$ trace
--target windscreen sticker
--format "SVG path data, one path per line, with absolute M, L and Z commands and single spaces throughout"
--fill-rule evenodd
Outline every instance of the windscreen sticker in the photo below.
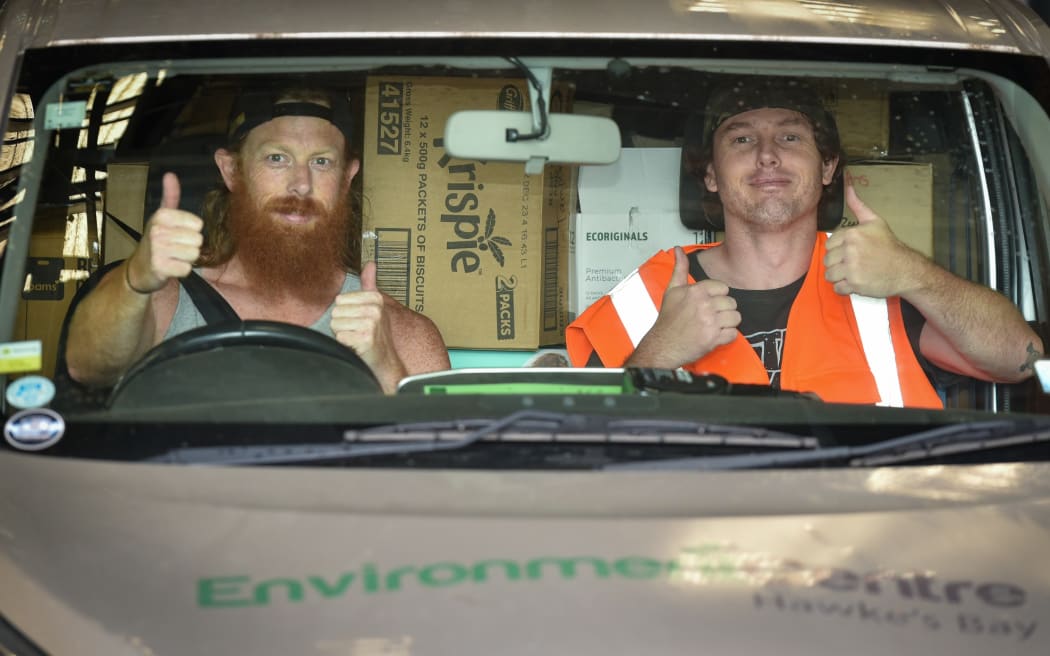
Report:
M 46 406 L 54 397 L 56 389 L 54 383 L 45 377 L 36 375 L 23 376 L 9 384 L 5 396 L 8 403 L 14 407 L 21 409 L 36 408 Z
M 16 449 L 27 451 L 35 451 L 47 448 L 58 442 L 63 436 L 65 429 L 64 419 L 57 413 L 47 408 L 34 408 L 19 411 L 7 420 L 4 427 L 4 436 L 8 443 Z
M 667 558 L 633 555 L 614 557 L 587 555 L 558 556 L 548 555 L 528 559 L 492 558 L 471 562 L 448 561 L 387 566 L 372 562 L 330 572 L 260 578 L 240 573 L 198 579 L 196 587 L 197 606 L 205 609 L 260 607 L 336 600 L 352 595 L 390 595 L 413 589 L 447 590 L 467 586 L 499 585 L 507 595 L 515 584 L 593 585 L 599 582 L 631 581 L 671 585 L 693 592 L 701 587 L 739 588 L 752 611 L 761 616 L 775 615 L 899 631 L 979 637 L 1000 642 L 1032 644 L 1046 605 L 1020 584 L 1003 581 L 944 577 L 927 570 L 873 571 L 809 566 L 797 560 L 756 553 L 746 554 L 716 543 L 684 548 L 677 557 Z
M 42 368 L 42 344 L 40 340 L 28 340 L 30 341 L 12 342 L 0 344 L 0 374 L 36 371 Z
M 46 105 L 44 123 L 45 129 L 52 130 L 74 128 L 82 126 L 86 116 L 87 106 L 87 101 L 50 103 Z

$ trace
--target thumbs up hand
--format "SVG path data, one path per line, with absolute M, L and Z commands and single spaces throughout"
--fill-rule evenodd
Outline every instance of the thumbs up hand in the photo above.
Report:
M 719 346 L 732 342 L 736 337 L 741 318 L 734 299 L 728 295 L 730 287 L 721 281 L 710 279 L 690 284 L 688 275 L 689 265 L 687 256 L 680 247 L 674 247 L 675 263 L 669 283 L 665 291 L 657 319 L 650 331 L 641 341 L 627 363 L 631 366 L 674 368 L 693 362 Z
M 834 285 L 834 290 L 841 295 L 856 294 L 880 298 L 902 295 L 917 287 L 922 268 L 927 262 L 925 257 L 898 240 L 887 223 L 859 199 L 851 184 L 845 186 L 845 201 L 858 220 L 855 224 L 839 226 L 827 240 L 824 261 L 826 279 Z
M 396 301 L 378 290 L 376 278 L 376 266 L 374 260 L 364 263 L 360 274 L 361 290 L 337 295 L 332 313 L 331 328 L 338 341 L 352 348 L 371 368 L 387 393 L 394 393 L 398 382 L 408 373 L 394 346 L 395 342 L 392 331 L 392 314 L 402 308 Z
M 203 241 L 203 220 L 190 212 L 179 209 L 181 190 L 177 175 L 167 172 L 162 179 L 163 193 L 161 206 L 150 218 L 141 240 L 127 262 L 127 280 L 132 289 L 141 293 L 151 293 L 160 289 L 171 279 L 185 277 L 191 272 L 193 263 L 199 258 Z

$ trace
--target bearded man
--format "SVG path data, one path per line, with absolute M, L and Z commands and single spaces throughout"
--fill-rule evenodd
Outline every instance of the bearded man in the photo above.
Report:
M 148 350 L 165 339 L 207 323 L 182 281 L 200 276 L 241 319 L 278 321 L 313 328 L 352 348 L 368 364 L 387 393 L 392 393 L 403 376 L 449 368 L 448 354 L 439 332 L 431 320 L 401 305 L 377 289 L 375 264 L 369 261 L 356 276 L 350 266 L 358 227 L 350 218 L 348 195 L 360 163 L 349 156 L 349 106 L 345 98 L 319 90 L 288 90 L 275 95 L 243 94 L 236 99 L 228 133 L 228 145 L 213 154 L 224 186 L 207 197 L 202 218 L 179 207 L 181 187 L 174 173 L 164 174 L 162 206 L 150 217 L 142 239 L 128 260 L 106 274 L 77 307 L 70 321 L 65 356 L 67 371 L 79 383 L 98 386 L 111 385 Z

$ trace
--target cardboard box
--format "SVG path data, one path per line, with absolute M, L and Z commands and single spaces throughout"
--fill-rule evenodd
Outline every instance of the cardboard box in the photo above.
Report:
M 678 189 L 680 172 L 680 148 L 624 148 L 617 162 L 608 166 L 580 166 L 578 192 L 581 212 L 574 217 L 570 271 L 570 315 L 575 317 L 658 251 L 680 245 L 707 242 L 708 233 L 688 229 L 681 223 L 678 210 Z
M 846 180 L 853 185 L 860 199 L 888 223 L 897 237 L 904 243 L 930 257 L 934 257 L 933 220 L 933 168 L 931 163 L 880 163 L 876 164 L 850 164 L 846 171 Z M 845 215 L 851 219 L 855 218 L 853 212 L 846 206 Z
M 886 157 L 889 149 L 890 118 L 889 113 L 889 95 L 886 86 L 870 80 L 842 80 L 822 86 L 821 91 L 826 108 L 834 114 L 844 152 L 851 157 L 874 158 Z
M 543 175 L 527 176 L 521 163 L 471 161 L 452 159 L 443 148 L 443 130 L 448 117 L 455 111 L 471 109 L 528 109 L 528 93 L 525 80 L 469 78 L 407 77 L 392 75 L 368 79 L 364 123 L 362 261 L 376 260 L 380 288 L 409 307 L 428 316 L 437 324 L 449 348 L 527 349 L 563 343 L 567 314 L 568 219 L 574 203 L 572 170 L 566 166 L 546 166 Z M 568 106 L 552 102 L 552 111 Z M 571 102 L 565 93 L 558 100 Z
M 42 348 L 41 369 L 35 372 L 49 377 L 53 375 L 57 358 L 57 348 L 62 324 L 73 296 L 88 274 L 89 264 L 88 259 L 67 254 L 65 250 L 66 234 L 59 228 L 46 228 L 42 231 L 35 231 L 31 238 L 24 285 L 13 336 L 14 341 L 39 340 Z

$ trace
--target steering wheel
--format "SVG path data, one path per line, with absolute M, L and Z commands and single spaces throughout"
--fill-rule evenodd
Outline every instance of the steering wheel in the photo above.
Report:
M 222 322 L 187 331 L 157 345 L 127 371 L 111 391 L 106 404 L 107 408 L 135 408 L 202 403 L 272 400 L 315 395 L 382 394 L 382 388 L 371 369 L 352 349 L 317 331 L 286 323 L 253 320 Z

